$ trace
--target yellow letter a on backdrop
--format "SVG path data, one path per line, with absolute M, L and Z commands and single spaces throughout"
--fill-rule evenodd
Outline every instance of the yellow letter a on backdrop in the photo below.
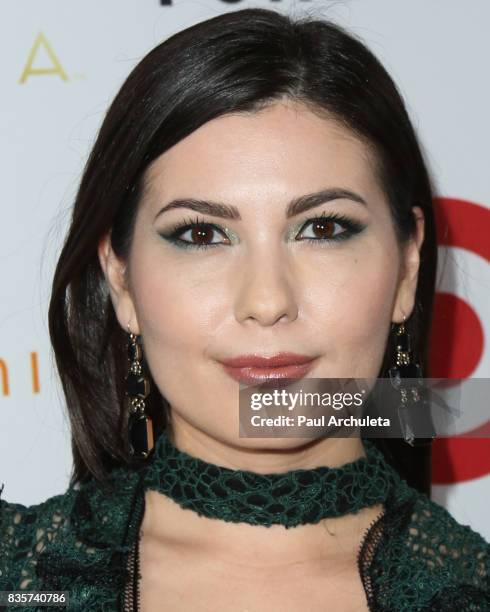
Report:
M 68 80 L 68 78 L 55 54 L 46 38 L 42 32 L 40 32 L 35 41 L 30 53 L 25 67 L 19 82 L 24 83 L 30 75 L 47 75 L 58 74 L 64 81 Z M 41 45 L 43 45 L 52 63 L 52 67 L 42 68 L 34 68 L 32 65 L 36 55 Z

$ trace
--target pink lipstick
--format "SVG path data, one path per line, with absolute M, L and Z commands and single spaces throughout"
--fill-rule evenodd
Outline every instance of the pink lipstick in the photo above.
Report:
M 304 377 L 312 367 L 315 357 L 288 352 L 284 352 L 269 356 L 262 356 L 255 354 L 241 355 L 228 359 L 224 359 L 220 361 L 227 373 L 233 378 L 239 382 L 250 384 L 256 384 L 267 381 L 271 381 L 285 379 L 300 379 Z

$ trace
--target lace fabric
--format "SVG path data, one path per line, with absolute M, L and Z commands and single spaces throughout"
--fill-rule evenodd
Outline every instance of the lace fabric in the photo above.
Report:
M 183 508 L 190 509 L 202 516 L 232 522 L 242 522 L 269 527 L 273 524 L 282 524 L 287 529 L 302 524 L 315 524 L 324 518 L 340 516 L 382 503 L 386 500 L 391 489 L 398 480 L 398 476 L 385 461 L 383 455 L 370 440 L 363 440 L 366 455 L 336 468 L 323 466 L 312 469 L 297 469 L 282 473 L 262 474 L 244 470 L 231 469 L 206 462 L 176 448 L 165 432 L 157 440 L 151 462 L 145 476 L 145 488 L 158 491 L 171 498 Z
M 113 471 L 106 485 L 92 481 L 33 506 L 9 503 L 0 497 L 0 590 L 64 590 L 69 592 L 68 611 L 99 611 L 134 610 L 138 599 L 138 567 L 134 560 L 144 508 L 144 493 L 154 475 L 149 474 L 156 465 L 150 464 L 147 469 L 137 472 L 120 468 Z M 374 522 L 366 533 L 358 557 L 358 566 L 370 610 L 378 612 L 415 612 L 429 610 L 468 612 L 488 612 L 490 608 L 490 545 L 468 526 L 459 524 L 445 509 L 411 487 L 393 471 L 391 485 L 384 504 L 385 512 Z M 17 606 L 7 609 L 31 611 L 37 608 Z M 325 601 L 325 611 L 330 605 Z

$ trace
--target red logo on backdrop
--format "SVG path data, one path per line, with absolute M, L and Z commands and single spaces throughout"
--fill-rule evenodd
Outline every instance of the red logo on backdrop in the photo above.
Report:
M 434 308 L 434 321 L 431 332 L 430 347 L 429 377 L 465 378 L 470 377 L 479 364 L 485 349 L 490 350 L 489 345 L 485 346 L 483 326 L 475 310 L 465 301 L 459 297 L 449 293 L 436 293 Z M 445 198 L 435 198 L 434 203 L 438 245 L 462 248 L 474 253 L 490 262 L 490 209 L 464 200 Z M 486 438 L 453 436 L 446 438 L 435 438 L 433 447 L 432 483 L 437 484 L 449 484 L 480 477 L 490 473 L 490 440 Z M 475 431 L 471 435 L 475 435 L 479 432 Z

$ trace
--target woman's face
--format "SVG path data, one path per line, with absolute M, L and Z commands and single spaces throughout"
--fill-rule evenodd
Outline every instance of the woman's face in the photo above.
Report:
M 120 325 L 142 335 L 143 349 L 155 383 L 170 404 L 173 427 L 202 432 L 235 446 L 265 448 L 271 440 L 238 437 L 238 383 L 226 373 L 219 360 L 249 353 L 269 355 L 285 351 L 317 357 L 307 377 L 324 378 L 370 378 L 378 375 L 392 321 L 401 322 L 413 309 L 423 228 L 420 209 L 413 209 L 419 218 L 417 236 L 402 253 L 397 244 L 388 203 L 377 180 L 367 146 L 334 121 L 321 118 L 297 103 L 284 102 L 253 114 L 227 115 L 208 122 L 158 158 L 147 171 L 146 190 L 138 210 L 130 255 L 126 265 L 115 258 L 106 239 L 100 243 L 99 253 Z M 179 207 L 161 212 L 172 200 L 211 200 L 236 211 L 233 219 Z M 287 218 L 286 212 L 292 200 L 324 189 L 348 192 Z M 292 448 L 299 439 L 278 439 L 274 447 Z M 208 224 L 202 228 L 174 230 L 198 221 Z M 323 215 L 323 226 L 316 226 L 311 220 Z M 327 221 L 332 214 L 345 220 Z

